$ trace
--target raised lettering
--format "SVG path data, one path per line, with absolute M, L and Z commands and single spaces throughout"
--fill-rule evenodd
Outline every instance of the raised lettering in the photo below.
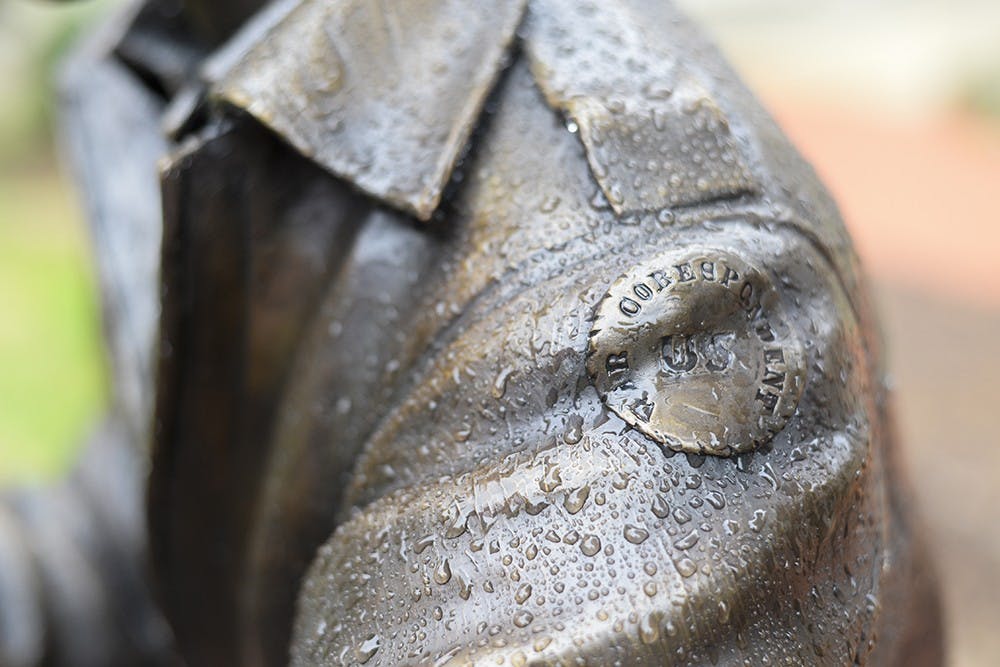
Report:
M 715 266 L 714 262 L 710 261 L 703 261 L 700 266 L 702 275 L 704 280 L 709 281 L 715 281 Z
M 726 266 L 721 282 L 723 285 L 728 287 L 730 283 L 735 280 L 739 280 L 740 276 L 738 272 L 731 268 Z
M 688 335 L 671 335 L 663 338 L 661 342 L 662 356 L 664 362 L 669 369 L 676 372 L 687 372 L 693 369 L 698 361 L 697 353 L 694 348 L 694 342 Z
M 637 431 L 668 449 L 700 454 L 730 455 L 754 450 L 782 430 L 795 410 L 806 382 L 806 365 L 794 322 L 790 322 L 770 273 L 722 250 L 694 249 L 677 251 L 670 249 L 622 274 L 598 304 L 588 343 L 587 371 L 606 406 Z
M 728 368 L 733 358 L 733 354 L 731 350 L 735 337 L 734 333 L 723 333 L 719 334 L 713 334 L 706 342 L 704 349 L 704 353 L 706 358 L 705 367 L 709 370 L 715 372 L 722 371 Z
M 755 330 L 758 336 L 763 342 L 771 342 L 775 340 L 775 336 L 773 330 L 770 325 L 766 320 L 762 320 L 757 323 Z
M 629 371 L 628 355 L 627 351 L 616 354 L 609 354 L 606 359 L 606 369 L 609 374 L 624 372 Z
M 653 279 L 657 286 L 657 292 L 661 291 L 670 285 L 672 281 L 662 270 L 656 270 L 647 275 Z
M 642 283 L 638 283 L 633 286 L 633 291 L 640 299 L 648 301 L 653 298 L 653 292 L 646 284 Z
M 642 398 L 637 400 L 630 404 L 629 409 L 636 418 L 648 424 L 650 420 L 654 406 L 644 395 Z
M 620 302 L 619 307 L 622 313 L 628 316 L 634 316 L 641 311 L 641 307 L 637 301 L 627 297 L 623 297 Z
M 784 382 L 786 377 L 784 372 L 776 371 L 769 369 L 765 369 L 765 375 L 762 381 L 762 383 L 771 387 L 779 391 L 783 388 Z
M 767 393 L 758 388 L 755 398 L 761 401 L 768 410 L 773 413 L 777 404 L 779 396 L 777 394 Z
M 783 350 L 780 348 L 769 348 L 764 351 L 765 364 L 779 363 L 783 364 L 785 363 Z
M 679 278 L 679 282 L 689 282 L 694 280 L 696 276 L 693 271 L 692 266 L 688 263 L 677 265 L 673 268 L 677 269 Z

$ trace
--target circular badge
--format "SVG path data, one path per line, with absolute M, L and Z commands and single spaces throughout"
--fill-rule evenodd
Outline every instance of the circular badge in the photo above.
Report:
M 768 275 L 729 252 L 702 250 L 684 252 L 670 251 L 633 268 L 615 282 L 597 308 L 587 359 L 588 372 L 605 403 L 623 420 L 657 442 L 676 451 L 725 456 L 750 451 L 771 440 L 794 413 L 805 384 L 806 368 L 802 347 L 786 317 L 776 289 Z

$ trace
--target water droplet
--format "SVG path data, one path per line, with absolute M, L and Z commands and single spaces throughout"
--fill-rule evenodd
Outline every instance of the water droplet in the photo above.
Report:
M 515 600 L 518 604 L 522 604 L 528 600 L 532 592 L 532 586 L 529 584 L 524 584 L 519 587 L 515 593 Z
M 503 397 L 506 391 L 507 382 L 509 377 L 513 371 L 512 367 L 509 366 L 502 369 L 495 379 L 492 387 L 491 394 L 495 399 L 499 399 Z
M 533 620 L 533 615 L 529 612 L 525 610 L 520 610 L 515 613 L 513 620 L 516 627 L 523 628 L 530 624 Z
M 675 214 L 669 209 L 665 208 L 660 210 L 657 214 L 656 218 L 658 223 L 662 225 L 668 225 L 673 223 L 675 219 Z
M 552 641 L 552 637 L 541 637 L 535 640 L 533 647 L 534 651 L 541 652 L 545 650 L 549 645 Z
M 671 88 L 660 81 L 657 81 L 646 84 L 643 88 L 643 92 L 646 97 L 653 100 L 666 100 L 672 95 L 673 91 Z
M 620 490 L 625 490 L 628 486 L 631 478 L 626 472 L 621 472 L 612 478 L 612 485 L 615 489 Z
M 661 495 L 656 495 L 653 500 L 651 509 L 654 515 L 662 519 L 667 517 L 669 512 L 669 505 L 665 498 Z
M 423 552 L 427 547 L 433 544 L 435 539 L 433 535 L 426 535 L 418 540 L 414 543 L 413 548 L 414 553 L 419 554 Z
M 380 647 L 381 638 L 377 635 L 371 635 L 355 649 L 355 658 L 359 663 L 364 664 L 368 662 L 373 657 Z
M 610 207 L 602 191 L 597 190 L 589 201 L 590 206 L 597 211 L 603 211 L 609 209 Z
M 549 506 L 549 502 L 541 501 L 536 502 L 526 501 L 524 507 L 527 514 L 534 516 L 538 514 Z
M 560 486 L 562 482 L 560 468 L 556 465 L 546 464 L 543 477 L 539 484 L 540 489 L 546 493 L 550 493 Z
M 674 545 L 677 549 L 685 550 L 689 549 L 697 544 L 699 537 L 697 533 L 693 530 L 685 536 L 675 542 Z
M 472 583 L 466 580 L 460 576 L 459 581 L 459 595 L 462 600 L 467 600 L 470 598 L 472 591 Z
M 581 510 L 589 497 L 590 489 L 589 484 L 571 491 L 567 494 L 564 500 L 564 508 L 571 514 L 575 514 Z
M 467 424 L 462 424 L 460 428 L 453 433 L 454 439 L 458 442 L 466 442 L 470 438 L 472 431 L 472 425 L 465 423 Z
M 723 624 L 728 623 L 730 613 L 728 604 L 724 601 L 719 601 L 718 606 L 719 612 L 718 621 Z
M 627 524 L 624 529 L 624 537 L 630 542 L 634 544 L 640 544 L 649 538 L 649 533 L 645 529 L 629 524 Z
M 725 500 L 723 494 L 717 491 L 711 491 L 706 497 L 707 502 L 714 508 L 717 510 L 722 510 L 725 506 Z
M 540 211 L 543 213 L 551 213 L 557 209 L 561 201 L 558 196 L 547 196 L 542 202 L 540 206 Z
M 445 533 L 445 537 L 450 539 L 458 537 L 465 533 L 467 529 L 465 517 L 461 513 L 460 508 L 456 505 L 451 508 L 444 516 Z
M 583 418 L 579 415 L 574 414 L 569 417 L 567 421 L 567 428 L 563 438 L 567 444 L 576 444 L 583 438 Z
M 450 581 L 452 574 L 448 559 L 444 559 L 435 570 L 433 577 L 435 582 L 440 585 L 446 584 Z
M 683 558 L 675 562 L 675 566 L 678 572 L 684 577 L 690 577 L 697 571 L 697 567 L 694 562 L 687 558 Z
M 587 534 L 581 541 L 580 548 L 583 553 L 588 556 L 594 556 L 601 550 L 601 541 L 599 537 L 593 534 Z

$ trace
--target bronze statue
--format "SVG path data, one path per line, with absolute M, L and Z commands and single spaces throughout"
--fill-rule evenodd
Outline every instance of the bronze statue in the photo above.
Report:
M 64 133 L 93 218 L 117 392 L 99 465 L 84 461 L 79 494 L 74 539 L 36 540 L 65 517 L 10 509 L 0 565 L 32 573 L 38 583 L 1 596 L 0 653 L 8 664 L 124 664 L 182 659 L 189 665 L 464 665 L 941 664 L 940 624 L 934 584 L 899 475 L 882 354 L 858 262 L 835 205 L 809 168 L 709 43 L 669 3 L 635 0 L 413 0 L 403 3 L 338 0 L 150 0 L 122 16 L 71 58 L 63 83 Z M 144 544 L 131 483 L 148 460 L 147 527 L 155 607 L 137 570 Z M 117 514 L 114 522 L 91 518 L 99 510 Z

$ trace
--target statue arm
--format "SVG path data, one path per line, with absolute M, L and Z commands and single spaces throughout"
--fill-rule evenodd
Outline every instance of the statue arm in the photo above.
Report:
M 17 667 L 41 665 L 91 665 L 170 664 L 170 634 L 151 598 L 144 567 L 145 533 L 142 499 L 143 465 L 122 422 L 110 420 L 90 438 L 75 469 L 65 479 L 48 486 L 7 491 L 0 506 L 0 663 Z

